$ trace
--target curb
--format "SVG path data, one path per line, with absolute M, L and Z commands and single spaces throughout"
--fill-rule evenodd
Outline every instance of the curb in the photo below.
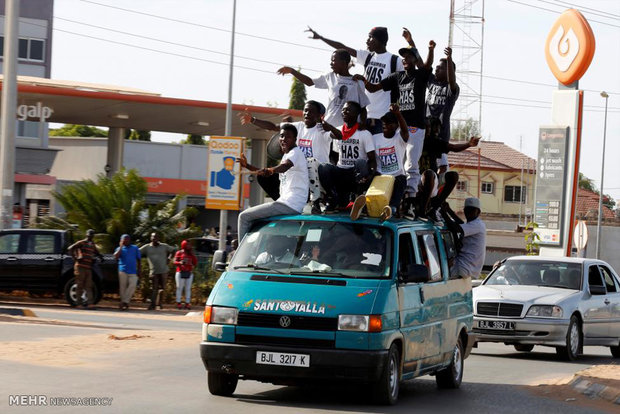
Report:
M 37 317 L 37 316 L 33 311 L 29 309 L 13 308 L 0 308 L 0 314 L 5 314 L 13 316 L 20 316 Z
M 580 393 L 592 399 L 599 397 L 615 404 L 620 405 L 620 388 L 602 385 L 594 382 L 597 378 L 578 375 L 569 383 L 570 386 Z

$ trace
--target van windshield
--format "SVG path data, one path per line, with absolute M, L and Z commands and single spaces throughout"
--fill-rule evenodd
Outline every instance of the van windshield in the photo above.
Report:
M 390 276 L 392 244 L 391 230 L 382 227 L 352 223 L 283 220 L 279 221 L 257 223 L 245 237 L 233 257 L 228 270 L 256 272 L 271 272 L 289 274 L 320 274 L 345 277 L 362 278 L 386 278 Z

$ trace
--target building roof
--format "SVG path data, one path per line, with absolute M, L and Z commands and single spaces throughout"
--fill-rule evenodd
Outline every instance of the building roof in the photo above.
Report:
M 588 218 L 597 217 L 599 200 L 599 194 L 593 192 L 585 189 L 580 188 L 578 191 L 576 211 L 578 216 L 582 216 Z M 603 204 L 602 209 L 602 218 L 607 219 L 612 219 L 615 217 L 613 211 Z
M 479 159 L 480 157 L 480 165 L 481 169 L 487 169 L 510 170 L 519 171 L 524 168 L 534 169 L 537 161 L 503 143 L 494 141 L 480 141 L 477 147 L 470 148 L 460 153 L 449 153 L 448 158 L 450 165 L 455 167 L 472 168 L 478 168 Z

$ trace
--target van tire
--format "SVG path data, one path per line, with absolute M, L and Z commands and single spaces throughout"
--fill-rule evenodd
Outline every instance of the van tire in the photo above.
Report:
M 64 288 L 64 295 L 67 302 L 70 306 L 74 307 L 78 305 L 77 300 L 76 294 L 77 284 L 75 279 L 72 275 L 66 282 Z M 97 304 L 101 300 L 102 296 L 101 290 L 98 284 L 93 281 L 92 285 L 92 289 L 94 300 L 88 300 L 88 304 L 91 305 Z
M 238 375 L 219 373 L 221 372 L 210 372 L 210 370 L 207 374 L 207 378 L 208 386 L 209 390 L 212 395 L 223 396 L 231 396 L 234 392 L 236 388 L 238 381 Z
M 460 387 L 462 381 L 464 365 L 462 341 L 459 335 L 457 343 L 454 349 L 450 364 L 444 369 L 437 371 L 436 376 L 436 382 L 439 389 L 455 389 Z
M 400 374 L 400 354 L 398 348 L 395 344 L 392 344 L 389 350 L 387 360 L 380 378 L 372 387 L 373 400 L 376 404 L 389 405 L 394 405 L 397 401 L 399 392 Z

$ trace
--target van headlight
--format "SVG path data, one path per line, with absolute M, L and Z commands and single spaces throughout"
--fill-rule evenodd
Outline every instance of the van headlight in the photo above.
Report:
M 204 323 L 235 325 L 237 324 L 238 310 L 237 308 L 214 306 L 205 306 L 204 319 L 203 317 Z
M 532 305 L 529 309 L 526 316 L 535 317 L 561 318 L 563 314 L 562 308 L 558 306 L 548 305 Z
M 382 329 L 382 324 L 381 315 L 338 315 L 338 330 L 343 331 L 373 332 L 380 332 Z

